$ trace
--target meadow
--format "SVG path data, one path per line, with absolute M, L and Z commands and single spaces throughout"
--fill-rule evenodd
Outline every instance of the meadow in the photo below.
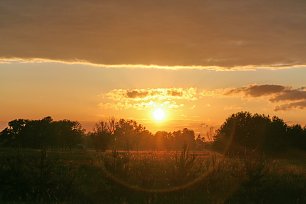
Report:
M 180 151 L 124 151 L 110 150 L 103 152 L 87 149 L 74 149 L 70 150 L 54 149 L 43 149 L 39 150 L 11 148 L 1 148 L 0 153 L 0 203 L 306 203 L 306 157 L 305 152 L 293 152 L 277 157 L 246 153 L 242 156 L 227 156 L 211 151 L 192 152 L 185 148 Z

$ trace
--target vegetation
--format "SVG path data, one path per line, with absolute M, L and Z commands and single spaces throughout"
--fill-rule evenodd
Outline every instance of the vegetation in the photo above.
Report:
M 113 119 L 98 122 L 93 131 L 86 134 L 78 122 L 69 120 L 53 121 L 51 117 L 47 117 L 40 120 L 28 120 L 20 119 L 9 122 L 8 126 L 0 134 L 0 199 L 0 203 L 100 203 L 306 203 L 306 166 L 305 162 L 306 154 L 306 128 L 299 125 L 288 125 L 279 118 L 245 112 L 239 112 L 229 117 L 215 134 L 211 150 L 200 135 L 196 137 L 194 131 L 186 128 L 182 130 L 171 132 L 160 131 L 152 134 L 146 128 L 134 121 L 122 119 L 118 121 Z
M 51 117 L 47 117 L 40 120 L 28 120 L 22 119 L 14 120 L 8 123 L 8 127 L 3 130 L 0 134 L 0 145 L 4 147 L 13 147 L 34 148 L 39 149 L 43 147 L 70 148 L 82 147 L 93 148 L 100 151 L 105 151 L 106 149 L 133 150 L 180 150 L 184 145 L 188 145 L 190 149 L 201 149 L 204 145 L 204 140 L 199 137 L 195 140 L 195 135 L 194 131 L 186 128 L 182 130 L 171 132 L 159 131 L 154 135 L 143 126 L 132 120 L 127 120 L 121 119 L 118 121 L 111 119 L 107 121 L 101 121 L 96 124 L 94 130 L 86 134 L 85 131 L 78 122 L 69 120 L 53 121 Z
M 204 141 L 201 137 L 195 140 L 195 135 L 194 131 L 186 128 L 182 130 L 172 132 L 160 131 L 156 132 L 154 135 L 150 132 L 143 126 L 132 120 L 128 120 L 120 119 L 119 121 L 115 121 L 113 118 L 108 121 L 101 121 L 97 123 L 92 133 L 89 133 L 89 137 L 86 137 L 86 143 L 88 147 L 94 147 L 95 149 L 104 151 L 108 148 L 114 148 L 122 150 L 180 150 L 184 145 L 188 145 L 190 149 L 200 149 L 201 146 L 204 146 Z
M 293 165 L 293 161 L 303 161 L 293 157 L 289 160 L 278 160 L 250 155 L 245 155 L 241 157 L 226 157 L 210 152 L 205 152 L 196 155 L 186 149 L 180 152 L 143 152 L 139 153 L 117 152 L 100 153 L 95 151 L 69 150 L 55 151 L 10 149 L 1 149 L 0 160 L 0 203 L 7 203 L 23 202 L 32 203 L 145 203 L 306 203 L 306 184 L 305 165 L 301 162 Z
M 50 117 L 46 117 L 40 120 L 35 120 L 17 119 L 9 122 L 8 127 L 3 130 L 0 134 L 0 144 L 5 147 L 16 147 L 31 148 L 54 147 L 67 147 L 71 148 L 76 146 L 82 142 L 82 138 L 84 135 L 84 130 L 78 122 L 74 121 L 67 120 L 55 121 Z
M 215 140 L 214 144 L 216 148 L 226 153 L 242 153 L 245 151 L 252 151 L 270 153 L 277 153 L 286 151 L 287 149 L 294 148 L 306 150 L 306 127 L 303 128 L 298 124 L 290 126 L 286 124 L 283 120 L 275 116 L 271 118 L 268 116 L 256 114 L 253 115 L 247 112 L 241 112 L 234 114 L 227 119 L 220 128 L 215 136 Z
M 180 150 L 183 146 L 187 145 L 190 150 L 201 150 L 208 146 L 205 142 L 204 138 L 199 135 L 196 137 L 194 131 L 186 128 L 172 132 L 159 131 L 153 134 L 143 126 L 132 120 L 127 120 L 121 119 L 118 121 L 112 118 L 107 121 L 99 121 L 92 132 L 86 133 L 78 122 L 69 120 L 53 121 L 51 117 L 47 117 L 40 120 L 31 120 L 19 119 L 9 122 L 7 127 L 0 134 L 0 146 L 7 147 L 14 147 L 35 148 L 50 147 L 63 148 L 82 147 L 93 148 L 100 151 L 104 151 L 108 149 L 127 150 Z M 213 148 L 225 153 L 243 153 L 246 151 L 255 151 L 263 153 L 273 153 L 282 152 L 292 148 L 306 150 L 306 127 L 302 128 L 300 124 L 288 125 L 281 119 L 275 116 L 271 118 L 268 116 L 246 112 L 240 112 L 230 116 L 221 126 L 214 136 Z

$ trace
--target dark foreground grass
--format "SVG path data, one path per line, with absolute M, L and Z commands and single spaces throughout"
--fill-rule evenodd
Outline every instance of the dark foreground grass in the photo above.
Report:
M 117 152 L 97 153 L 93 151 L 62 151 L 54 150 L 45 151 L 14 149 L 0 149 L 0 203 L 169 203 L 306 203 L 306 160 L 299 159 L 300 162 L 291 162 L 284 160 L 267 159 L 261 156 L 247 155 L 240 157 L 224 157 L 217 154 L 204 152 L 202 157 L 199 153 L 194 155 L 185 150 L 181 152 L 149 152 L 139 153 Z

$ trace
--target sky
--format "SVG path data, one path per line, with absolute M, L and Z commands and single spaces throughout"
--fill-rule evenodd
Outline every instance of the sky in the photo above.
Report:
M 240 111 L 247 111 L 269 115 L 277 115 L 290 124 L 297 123 L 306 124 L 306 1 L 302 0 L 213 0 L 129 0 L 98 1 L 64 0 L 43 1 L 4 0 L 0 1 L 0 129 L 5 127 L 8 121 L 18 118 L 38 119 L 49 115 L 56 119 L 66 118 L 79 121 L 89 130 L 94 122 L 111 117 L 133 119 L 147 126 L 149 130 L 155 131 L 160 129 L 173 130 L 185 127 L 192 128 L 199 132 L 206 126 L 219 126 L 230 114 Z M 164 121 L 157 121 L 151 116 L 158 107 L 164 111 L 165 117 Z

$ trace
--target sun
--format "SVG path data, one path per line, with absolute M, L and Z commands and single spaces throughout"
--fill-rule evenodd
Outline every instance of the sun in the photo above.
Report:
M 159 122 L 164 120 L 166 116 L 165 112 L 162 108 L 158 108 L 154 110 L 152 114 L 153 118 L 154 118 L 154 120 Z

